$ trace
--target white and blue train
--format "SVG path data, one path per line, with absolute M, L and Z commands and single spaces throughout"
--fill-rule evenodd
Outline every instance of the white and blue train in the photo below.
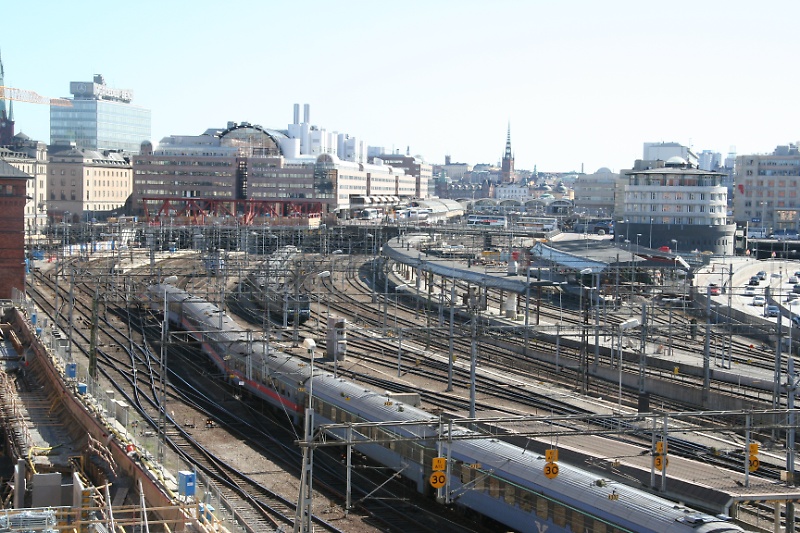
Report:
M 168 302 L 170 323 L 186 331 L 198 340 L 203 350 L 229 379 L 289 415 L 295 424 L 300 425 L 307 402 L 306 391 L 312 390 L 316 424 L 398 421 L 412 422 L 408 425 L 361 427 L 354 438 L 368 438 L 373 442 L 355 446 L 361 453 L 407 478 L 421 493 L 434 494 L 428 482 L 432 472 L 432 459 L 440 455 L 449 458 L 449 499 L 460 506 L 490 518 L 516 531 L 528 533 L 723 533 L 745 531 L 730 520 L 701 513 L 638 489 L 599 478 L 598 474 L 560 463 L 558 476 L 550 480 L 544 473 L 545 457 L 497 439 L 469 439 L 470 429 L 454 428 L 460 436 L 438 454 L 436 439 L 439 428 L 437 418 L 419 408 L 392 400 L 389 396 L 337 377 L 322 369 L 315 368 L 312 377 L 310 365 L 300 359 L 269 349 L 266 343 L 243 329 L 215 305 L 167 283 L 148 287 L 147 299 L 151 308 L 161 311 L 164 300 Z

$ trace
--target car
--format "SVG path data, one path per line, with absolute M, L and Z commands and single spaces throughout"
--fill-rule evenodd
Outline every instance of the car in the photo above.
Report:
M 747 296 L 755 296 L 755 288 L 752 286 L 746 286 L 744 290 L 744 295 Z
M 776 305 L 768 305 L 766 309 L 766 312 L 767 316 L 772 317 L 776 317 L 780 315 L 780 310 L 778 306 Z
M 793 287 L 793 293 L 800 293 L 800 284 L 795 284 Z
M 763 307 L 766 303 L 765 297 L 763 296 L 758 295 L 753 297 L 752 304 L 754 306 L 761 306 Z
M 797 284 L 798 282 L 798 277 L 794 275 L 793 275 L 788 278 L 788 283 L 793 284 Z
M 794 272 L 794 276 L 795 276 L 799 278 L 800 278 L 800 270 Z
M 712 283 L 708 285 L 708 290 L 710 295 L 714 296 L 716 295 L 720 295 L 720 288 L 716 284 Z
M 755 275 L 761 280 L 765 280 L 767 276 L 767 275 L 766 271 L 760 271 Z
M 794 327 L 800 327 L 800 315 L 793 315 L 791 319 L 791 321 Z
M 751 286 L 758 286 L 760 283 L 760 278 L 757 276 L 752 276 L 750 279 L 748 284 Z

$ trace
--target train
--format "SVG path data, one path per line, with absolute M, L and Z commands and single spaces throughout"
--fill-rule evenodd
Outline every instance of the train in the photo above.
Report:
M 164 313 L 172 327 L 180 328 L 198 340 L 202 350 L 229 380 L 289 416 L 294 424 L 302 428 L 305 407 L 312 406 L 314 427 L 322 424 L 401 421 L 403 425 L 368 426 L 354 430 L 352 438 L 370 440 L 354 447 L 363 455 L 402 476 L 423 495 L 436 496 L 430 484 L 434 459 L 447 461 L 446 501 L 463 510 L 470 510 L 521 533 L 565 533 L 572 532 L 609 533 L 626 532 L 651 533 L 728 533 L 745 531 L 727 517 L 708 515 L 633 487 L 604 479 L 598 474 L 561 462 L 556 476 L 546 475 L 547 457 L 496 438 L 478 438 L 478 433 L 458 425 L 448 429 L 454 440 L 436 442 L 442 428 L 439 418 L 407 402 L 399 401 L 393 396 L 335 376 L 300 359 L 276 350 L 246 331 L 214 304 L 174 286 L 162 283 L 148 286 L 142 302 L 155 311 Z M 313 390 L 313 400 L 306 393 Z
M 244 285 L 252 303 L 266 312 L 274 321 L 288 325 L 294 325 L 296 318 L 299 326 L 310 318 L 310 298 L 301 288 L 301 274 L 293 263 L 295 256 L 300 253 L 299 249 L 293 246 L 285 246 L 275 251 L 264 263 L 261 269 L 247 280 Z

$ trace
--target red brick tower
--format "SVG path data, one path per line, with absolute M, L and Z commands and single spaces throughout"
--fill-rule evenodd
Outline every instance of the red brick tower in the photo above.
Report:
M 0 299 L 11 299 L 13 287 L 25 291 L 24 238 L 24 211 L 26 200 L 26 189 L 27 181 L 32 177 L 5 162 L 0 160 Z

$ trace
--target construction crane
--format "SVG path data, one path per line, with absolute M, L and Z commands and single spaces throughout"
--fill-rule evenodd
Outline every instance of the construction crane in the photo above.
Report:
M 19 101 L 23 102 L 41 104 L 64 107 L 68 107 L 72 106 L 72 102 L 68 99 L 56 98 L 50 98 L 42 96 L 33 91 L 8 87 L 0 86 L 0 100 Z

